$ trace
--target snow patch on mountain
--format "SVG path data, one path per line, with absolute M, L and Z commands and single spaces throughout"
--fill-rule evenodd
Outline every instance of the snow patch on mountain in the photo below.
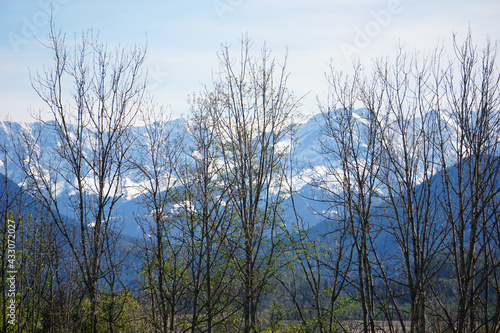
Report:
M 296 131 L 292 137 L 284 137 L 276 148 L 284 153 L 291 153 L 293 160 L 293 168 L 291 176 L 292 190 L 299 195 L 295 199 L 296 210 L 312 225 L 335 213 L 335 208 L 321 200 L 327 195 L 321 187 L 338 194 L 342 189 L 338 176 L 342 176 L 342 165 L 333 154 L 326 157 L 322 154 L 323 146 L 332 148 L 336 143 L 333 138 L 324 135 L 325 120 L 322 114 L 318 114 L 296 123 Z M 12 131 L 25 133 L 29 139 L 36 140 L 37 144 L 36 153 L 42 156 L 40 172 L 47 175 L 50 169 L 59 179 L 52 187 L 55 194 L 64 201 L 75 194 L 76 179 L 70 182 L 62 181 L 65 170 L 69 170 L 69 165 L 53 156 L 52 151 L 63 148 L 51 124 L 31 123 L 14 123 L 0 122 L 0 142 L 4 143 L 10 158 L 15 158 Z M 108 189 L 113 193 L 116 189 L 121 198 L 117 206 L 117 213 L 123 215 L 125 220 L 135 225 L 126 226 L 126 232 L 133 234 L 140 230 L 135 223 L 134 214 L 138 214 L 142 197 L 147 191 L 149 185 L 136 170 L 127 170 L 124 174 L 119 188 Z M 190 153 L 182 153 L 183 163 L 193 165 L 203 157 L 189 139 L 190 124 L 184 119 L 175 119 L 160 127 L 170 133 L 170 140 L 174 149 L 183 144 Z M 365 130 L 370 124 L 362 110 L 357 110 L 352 116 L 359 130 L 357 134 L 356 143 L 361 151 L 366 148 Z M 0 154 L 0 167 L 9 166 L 8 178 L 23 186 L 25 177 L 13 161 Z M 140 162 L 145 171 L 153 169 L 140 149 L 132 150 L 132 159 Z M 89 172 L 82 181 L 89 195 L 96 193 L 94 176 Z M 138 143 L 147 146 L 147 135 L 145 127 L 139 126 L 131 129 L 134 135 L 141 138 Z M 172 175 L 164 174 L 162 181 L 161 191 L 170 187 L 178 180 Z M 269 184 L 271 192 L 288 200 L 290 195 L 284 191 L 279 192 L 277 184 Z M 195 209 L 186 202 L 172 203 L 174 211 L 181 209 Z M 85 142 L 84 154 L 91 157 L 92 141 Z M 394 135 L 394 149 L 400 150 L 403 144 L 398 136 Z M 212 168 L 230 168 L 221 159 Z M 454 121 L 443 116 L 442 121 L 448 124 Z M 289 211 L 288 216 L 291 220 L 295 219 L 293 212 Z M 452 148 L 453 137 L 446 143 Z M 26 164 L 31 165 L 30 159 L 26 159 Z M 418 174 L 418 180 L 424 179 Z

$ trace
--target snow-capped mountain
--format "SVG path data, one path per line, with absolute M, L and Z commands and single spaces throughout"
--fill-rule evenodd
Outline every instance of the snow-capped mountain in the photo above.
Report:
M 296 130 L 293 150 L 293 161 L 292 183 L 293 189 L 298 195 L 294 197 L 295 207 L 307 225 L 312 226 L 324 220 L 324 216 L 334 213 L 333 205 L 322 201 L 323 195 L 322 190 L 313 185 L 316 179 L 324 178 L 336 163 L 329 155 L 327 161 L 321 151 L 320 141 L 327 144 L 332 139 L 324 136 L 322 129 L 325 125 L 325 121 L 320 113 L 305 120 Z M 40 160 L 43 173 L 54 173 L 51 178 L 58 181 L 52 185 L 59 200 L 68 200 L 74 193 L 71 184 L 67 181 L 61 181 L 65 169 L 70 168 L 64 161 L 58 160 L 53 152 L 65 148 L 61 144 L 51 122 L 45 124 L 39 123 L 20 123 L 0 122 L 0 139 L 5 151 L 0 151 L 0 173 L 6 173 L 9 179 L 21 187 L 26 180 L 19 164 L 30 167 L 30 155 L 23 155 L 24 144 L 22 140 L 31 140 L 37 144 L 34 152 Z M 124 173 L 122 181 L 121 197 L 114 211 L 125 220 L 123 233 L 136 237 L 141 231 L 136 222 L 137 215 L 146 214 L 140 206 L 144 196 L 140 189 L 143 181 L 133 169 L 127 169 Z M 189 138 L 189 125 L 185 119 L 175 119 L 164 125 L 165 130 L 171 133 L 171 144 L 191 145 Z M 363 127 L 368 126 L 362 110 L 357 110 L 353 117 L 360 129 L 359 133 L 363 133 Z M 286 204 L 285 218 L 293 222 L 295 215 L 291 209 L 292 203 L 288 198 Z M 134 137 L 141 137 L 146 131 L 145 127 L 138 126 L 131 129 Z M 92 142 L 84 142 L 84 154 L 90 156 L 92 152 Z M 141 151 L 131 150 L 133 159 L 141 162 Z M 87 183 L 89 184 L 88 191 L 92 192 L 92 178 L 89 173 Z M 189 153 L 185 153 L 184 160 L 188 161 L 192 157 Z M 359 145 L 363 147 L 365 138 L 359 137 Z M 335 182 L 331 182 L 332 190 L 339 191 L 335 188 Z M 24 139 L 18 134 L 24 134 Z

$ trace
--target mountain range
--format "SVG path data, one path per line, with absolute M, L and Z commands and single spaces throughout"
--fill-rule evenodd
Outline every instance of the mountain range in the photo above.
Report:
M 293 190 L 296 194 L 293 203 L 297 212 L 302 218 L 305 225 L 319 230 L 325 222 L 325 217 L 335 212 L 331 204 L 322 200 L 323 196 L 322 190 L 312 184 L 315 177 L 321 177 L 328 171 L 325 162 L 325 158 L 320 151 L 320 140 L 327 140 L 322 134 L 322 128 L 326 122 L 320 113 L 307 119 L 301 123 L 296 132 L 292 152 L 292 158 L 294 162 L 292 177 Z M 49 163 L 59 163 L 53 156 L 46 153 L 61 147 L 50 122 L 44 124 L 39 122 L 27 123 L 13 123 L 0 121 L 0 140 L 5 148 L 5 152 L 0 151 L 0 173 L 5 173 L 11 185 L 23 186 L 25 180 L 22 170 L 18 167 L 19 163 L 31 163 L 27 160 L 21 161 L 15 158 L 16 145 L 13 143 L 17 140 L 11 131 L 29 133 L 37 143 L 37 148 L 43 169 L 49 170 Z M 146 213 L 141 203 L 144 199 L 138 188 L 141 181 L 133 171 L 129 170 L 124 173 L 123 181 L 124 187 L 122 196 L 117 203 L 114 212 L 124 221 L 122 234 L 134 237 L 142 237 L 142 231 L 136 221 L 136 217 Z M 171 130 L 174 137 L 185 137 L 184 144 L 190 145 L 188 132 L 190 127 L 185 119 L 180 118 L 169 121 L 166 127 Z M 288 197 L 285 201 L 285 219 L 289 225 L 295 223 L 296 215 L 292 208 L 292 201 Z M 57 200 L 67 200 L 72 194 L 71 186 L 63 181 L 63 186 L 57 187 Z M 357 110 L 355 114 L 356 121 L 363 127 L 366 122 L 363 110 Z M 137 126 L 131 129 L 136 134 L 144 133 L 145 127 Z M 92 147 L 89 142 L 84 148 L 86 154 L 91 154 Z M 334 165 L 336 161 L 328 160 L 329 165 Z M 365 139 L 359 138 L 363 147 Z M 17 147 L 23 148 L 23 145 L 18 143 Z M 132 155 L 139 154 L 132 150 Z M 59 167 L 64 168 L 64 162 Z M 315 198 L 320 200 L 310 200 Z
M 16 149 L 25 148 L 12 133 L 19 132 L 29 133 L 37 143 L 37 148 L 41 161 L 42 168 L 48 173 L 50 163 L 60 163 L 49 152 L 59 148 L 57 136 L 53 129 L 51 122 L 45 123 L 35 122 L 31 123 L 23 122 L 12 122 L 2 121 L 0 125 L 0 141 L 3 145 L 5 151 L 0 151 L 0 173 L 5 175 L 8 179 L 9 188 L 22 187 L 25 183 L 25 176 L 18 163 L 25 163 L 29 165 L 29 160 L 19 161 L 16 154 Z M 317 115 L 308 119 L 301 125 L 296 134 L 296 142 L 293 154 L 297 169 L 293 176 L 294 190 L 303 195 L 296 198 L 296 206 L 303 217 L 307 216 L 308 221 L 312 226 L 322 219 L 313 211 L 325 211 L 324 205 L 304 198 L 316 190 L 307 184 L 307 180 L 312 170 L 319 171 L 323 159 L 318 150 L 318 141 L 321 134 L 321 115 Z M 138 189 L 140 181 L 134 171 L 126 171 L 123 180 L 124 187 L 122 196 L 117 203 L 115 211 L 125 222 L 123 226 L 123 233 L 137 238 L 142 232 L 135 220 L 134 215 L 144 213 L 141 204 L 143 197 Z M 186 119 L 178 118 L 170 121 L 167 126 L 172 132 L 173 137 L 185 137 L 184 144 L 189 145 L 188 127 Z M 71 185 L 61 181 L 63 185 L 57 184 L 57 200 L 67 200 L 72 194 Z M 131 129 L 137 134 L 143 133 L 146 128 L 138 126 Z M 286 202 L 287 209 L 286 216 L 293 217 L 290 202 Z M 92 147 L 88 144 L 84 148 L 85 153 L 90 155 Z M 63 162 L 58 169 L 65 168 Z M 5 180 L 0 186 L 5 186 Z M 136 153 L 132 150 L 132 155 Z

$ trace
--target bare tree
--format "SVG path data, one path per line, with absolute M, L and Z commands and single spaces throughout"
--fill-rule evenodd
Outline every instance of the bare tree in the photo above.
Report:
M 52 328 L 47 330 L 53 333 L 61 324 L 56 318 L 56 311 L 47 311 L 47 309 L 55 308 L 56 302 L 52 296 L 52 292 L 56 284 L 53 277 L 61 266 L 61 258 L 64 241 L 60 239 L 52 220 L 43 207 L 36 196 L 31 196 L 28 189 L 18 185 L 9 179 L 11 168 L 16 166 L 12 162 L 12 146 L 7 143 L 0 144 L 0 151 L 2 155 L 3 171 L 0 195 L 0 217 L 3 222 L 0 232 L 2 236 L 1 242 L 0 255 L 2 262 L 0 269 L 5 288 L 3 292 L 2 305 L 7 307 L 6 298 L 10 293 L 10 298 L 15 297 L 15 302 L 16 317 L 14 321 L 18 331 L 35 330 L 45 323 L 51 323 Z M 10 309 L 4 308 L 2 320 L 2 331 L 7 333 L 9 318 L 4 316 L 10 313 Z M 11 284 L 7 281 L 15 281 L 15 296 L 10 292 Z M 17 124 L 9 122 L 7 127 L 13 129 Z M 15 280 L 4 280 L 9 277 Z M 8 137 L 10 133 L 5 133 Z
M 345 291 L 348 281 L 345 273 L 351 269 L 353 250 L 348 246 L 349 238 L 348 229 L 341 226 L 335 227 L 319 232 L 307 227 L 300 225 L 289 234 L 289 240 L 294 256 L 287 273 L 280 277 L 280 281 L 290 298 L 297 314 L 295 319 L 300 320 L 302 326 L 313 331 L 330 332 L 347 329 L 338 317 L 338 312 L 343 310 L 347 305 L 342 295 Z M 337 221 L 333 220 L 332 225 Z
M 314 180 L 315 185 L 323 189 L 326 196 L 323 200 L 330 202 L 335 206 L 337 223 L 348 230 L 350 237 L 350 244 L 355 250 L 355 271 L 345 272 L 359 296 L 363 312 L 363 328 L 365 332 L 375 332 L 375 317 L 374 272 L 372 257 L 376 256 L 373 237 L 375 230 L 373 222 L 375 206 L 381 185 L 378 179 L 381 161 L 380 136 L 382 118 L 380 97 L 377 93 L 380 82 L 377 78 L 370 81 L 364 78 L 362 68 L 357 64 L 352 77 L 348 77 L 331 67 L 331 72 L 328 76 L 329 90 L 328 100 L 326 106 L 321 106 L 324 123 L 322 129 L 321 151 L 327 164 L 327 172 Z M 364 108 L 355 110 L 361 104 Z
M 496 66 L 497 46 L 488 41 L 482 53 L 478 51 L 469 34 L 461 46 L 455 41 L 456 64 L 446 75 L 446 103 L 441 110 L 442 118 L 448 120 L 440 123 L 441 138 L 439 142 L 443 171 L 442 181 L 444 193 L 441 201 L 450 233 L 446 249 L 450 256 L 452 270 L 448 273 L 456 280 L 456 307 L 452 310 L 440 301 L 442 316 L 451 331 L 458 332 L 494 331 L 498 329 L 498 262 L 498 248 L 493 231 L 497 229 L 498 193 L 499 195 L 498 174 L 499 170 L 498 145 L 500 122 L 500 92 L 499 88 L 500 76 Z M 458 70 L 459 75 L 455 76 L 454 68 Z
M 231 257 L 234 250 L 233 245 L 236 235 L 236 228 L 232 225 L 231 206 L 231 199 L 228 194 L 233 183 L 226 183 L 223 178 L 224 168 L 221 162 L 221 150 L 216 137 L 214 119 L 210 117 L 210 111 L 216 104 L 213 94 L 207 93 L 207 96 L 195 98 L 191 101 L 191 117 L 188 124 L 189 139 L 190 143 L 187 148 L 191 163 L 187 163 L 181 172 L 182 188 L 182 199 L 185 204 L 181 217 L 181 223 L 187 227 L 189 241 L 192 283 L 190 290 L 192 301 L 191 332 L 201 329 L 211 332 L 240 309 L 235 304 L 234 300 L 238 298 L 238 289 L 231 286 L 237 277 Z
M 286 230 L 291 256 L 288 272 L 278 279 L 290 298 L 297 315 L 288 319 L 300 320 L 302 326 L 309 330 L 323 332 L 332 332 L 346 328 L 336 315 L 344 307 L 342 295 L 347 284 L 347 276 L 345 272 L 349 272 L 353 257 L 353 250 L 348 226 L 343 224 L 336 214 L 330 214 L 338 208 L 333 206 L 323 212 L 317 211 L 312 212 L 319 215 L 325 220 L 329 222 L 326 229 L 317 230 L 309 224 L 306 216 L 300 216 L 295 199 L 301 195 L 294 190 L 294 178 L 297 174 L 294 156 L 296 145 L 294 137 L 290 137 L 293 145 L 289 151 L 291 162 L 288 166 L 287 181 L 289 185 L 290 199 L 294 215 L 295 223 L 288 222 L 288 226 Z M 314 188 L 318 188 L 329 191 L 322 179 L 314 177 L 316 181 L 311 184 Z M 308 200 L 317 200 L 321 201 L 325 198 L 312 197 Z M 328 171 L 333 166 L 327 165 Z
M 291 130 L 291 118 L 297 107 L 297 102 L 287 88 L 287 75 L 284 64 L 280 69 L 275 61 L 270 59 L 269 51 L 264 47 L 259 58 L 253 58 L 250 53 L 251 43 L 246 37 L 241 44 L 241 55 L 238 66 L 230 56 L 228 47 L 224 47 L 219 55 L 221 73 L 214 83 L 216 103 L 210 112 L 218 144 L 222 150 L 222 158 L 225 169 L 223 175 L 225 183 L 233 185 L 229 194 L 242 236 L 237 253 L 239 266 L 242 278 L 244 331 L 249 332 L 256 330 L 256 317 L 260 296 L 276 268 L 275 261 L 280 244 L 276 236 L 282 225 L 281 206 L 285 189 L 281 168 L 285 161 L 283 153 L 287 148 L 277 145 Z
M 103 268 L 103 256 L 106 252 L 106 245 L 114 229 L 116 218 L 115 205 L 123 193 L 122 182 L 126 157 L 131 146 L 129 131 L 136 113 L 141 105 L 145 85 L 140 80 L 140 70 L 146 52 L 139 48 L 111 52 L 90 32 L 82 36 L 82 41 L 72 50 L 65 46 L 64 36 L 51 28 L 48 47 L 54 54 L 54 67 L 34 76 L 32 80 L 34 88 L 48 108 L 51 118 L 48 122 L 40 118 L 43 128 L 53 134 L 56 144 L 36 141 L 39 136 L 24 132 L 19 134 L 23 145 L 27 147 L 24 153 L 19 146 L 17 163 L 22 168 L 29 180 L 33 190 L 38 193 L 44 206 L 54 221 L 62 237 L 66 240 L 71 254 L 78 267 L 90 306 L 89 314 L 91 331 L 98 332 L 98 298 L 101 280 L 107 273 Z M 65 200 L 57 196 L 64 187 L 71 195 Z
M 182 263 L 184 247 L 182 243 L 176 242 L 172 229 L 172 208 L 178 197 L 174 192 L 174 188 L 180 184 L 176 174 L 179 167 L 182 141 L 184 137 L 176 137 L 175 129 L 163 109 L 157 110 L 154 103 L 151 99 L 149 103 L 140 114 L 145 127 L 137 136 L 134 146 L 136 153 L 131 161 L 139 184 L 137 190 L 143 197 L 143 204 L 146 210 L 136 218 L 143 232 L 143 246 L 140 250 L 139 257 L 144 261 L 145 287 L 150 300 L 153 326 L 161 332 L 170 332 L 174 330 L 174 321 L 178 303 L 182 292 L 180 271 L 187 272 L 186 264 Z
M 383 167 L 380 177 L 384 185 L 386 205 L 384 230 L 390 234 L 388 247 L 392 247 L 385 256 L 380 258 L 378 265 L 387 295 L 381 295 L 389 301 L 386 309 L 393 309 L 402 329 L 407 330 L 405 311 L 400 308 L 403 303 L 410 302 L 410 332 L 424 332 L 430 330 L 426 323 L 427 298 L 433 281 L 442 268 L 441 263 L 442 245 L 447 231 L 440 218 L 437 201 L 440 195 L 438 181 L 434 176 L 439 170 L 439 157 L 434 144 L 438 136 L 438 112 L 439 102 L 444 92 L 442 88 L 444 77 L 440 69 L 440 49 L 420 60 L 418 55 L 407 56 L 401 49 L 394 63 L 378 61 L 376 67 L 376 74 L 383 83 L 383 104 L 387 114 L 388 124 L 381 134 L 384 160 Z M 392 328 L 391 311 L 385 311 L 388 322 Z M 410 294 L 407 300 L 406 293 Z

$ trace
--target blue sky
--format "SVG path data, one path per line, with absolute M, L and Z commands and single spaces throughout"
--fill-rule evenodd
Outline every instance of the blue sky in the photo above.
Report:
M 17 121 L 31 121 L 29 110 L 36 111 L 44 107 L 30 85 L 29 73 L 51 66 L 51 54 L 39 43 L 45 39 L 49 29 L 47 18 L 52 3 L 54 20 L 58 29 L 70 35 L 92 28 L 100 33 L 100 41 L 125 46 L 148 43 L 147 65 L 150 76 L 149 83 L 150 89 L 159 103 L 170 107 L 175 117 L 187 113 L 188 107 L 187 101 L 188 95 L 203 89 L 203 84 L 210 85 L 212 73 L 218 67 L 217 52 L 223 43 L 232 44 L 235 56 L 238 52 L 238 41 L 244 33 L 252 37 L 256 50 L 265 42 L 276 58 L 282 59 L 288 49 L 289 86 L 298 96 L 307 95 L 303 101 L 302 114 L 317 113 L 316 96 L 323 97 L 327 89 L 324 74 L 331 59 L 336 69 L 349 71 L 353 59 L 359 58 L 368 68 L 372 58 L 394 55 L 397 43 L 402 42 L 408 50 L 431 51 L 440 41 L 450 50 L 453 31 L 462 39 L 470 26 L 476 44 L 483 45 L 488 34 L 493 40 L 500 39 L 500 0 L 463 1 L 419 0 L 189 0 L 170 1 L 149 0 L 0 0 L 0 115 L 0 121 L 8 117 Z

